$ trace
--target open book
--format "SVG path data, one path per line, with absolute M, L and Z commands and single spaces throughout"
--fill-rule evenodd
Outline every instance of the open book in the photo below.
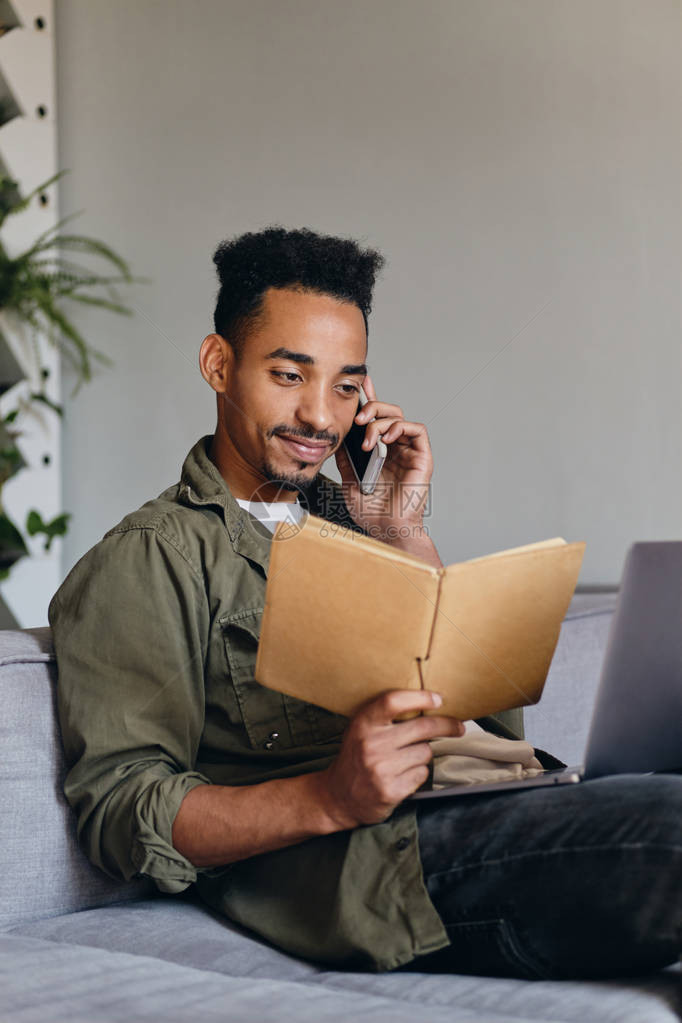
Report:
M 417 557 L 310 515 L 294 535 L 286 523 L 279 526 L 272 542 L 264 612 L 256 666 L 256 680 L 265 686 L 350 717 L 364 702 L 390 688 L 431 689 L 443 695 L 443 706 L 436 711 L 466 720 L 539 701 L 562 623 L 576 585 L 585 545 L 557 538 L 436 569 Z

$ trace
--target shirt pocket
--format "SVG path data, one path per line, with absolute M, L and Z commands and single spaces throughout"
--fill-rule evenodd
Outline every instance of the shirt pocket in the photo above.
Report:
M 258 683 L 255 678 L 255 666 L 263 612 L 263 608 L 242 610 L 222 616 L 220 620 L 230 676 L 247 736 L 252 748 L 272 752 L 340 740 L 348 719 L 301 700 L 278 693 Z

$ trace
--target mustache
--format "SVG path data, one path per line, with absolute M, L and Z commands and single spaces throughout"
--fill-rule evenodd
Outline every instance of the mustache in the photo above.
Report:
M 284 434 L 293 438 L 297 437 L 303 440 L 315 441 L 336 445 L 339 439 L 339 435 L 331 434 L 323 434 L 317 433 L 311 429 L 307 429 L 299 427 L 288 427 L 282 423 L 270 429 L 269 436 L 274 436 L 280 434 Z

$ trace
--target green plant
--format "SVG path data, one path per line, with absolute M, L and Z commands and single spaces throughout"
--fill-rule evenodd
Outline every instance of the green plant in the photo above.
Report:
M 13 257 L 9 256 L 4 246 L 0 241 L 0 309 L 37 332 L 44 332 L 50 341 L 58 345 L 73 367 L 77 376 L 76 388 L 92 377 L 92 359 L 109 363 L 108 357 L 91 346 L 76 327 L 62 307 L 64 300 L 98 307 L 126 316 L 133 312 L 121 302 L 115 285 L 135 283 L 127 262 L 104 243 L 92 237 L 61 232 L 62 227 L 80 214 L 73 214 L 62 219 L 38 237 L 28 249 Z M 0 177 L 0 230 L 8 217 L 27 209 L 33 199 L 61 177 L 63 170 L 40 185 L 25 197 L 21 197 L 17 182 L 8 177 Z M 110 265 L 117 272 L 103 274 L 76 263 L 65 252 L 97 257 Z
M 49 397 L 46 388 L 49 371 L 41 365 L 39 338 L 42 334 L 63 353 L 76 376 L 74 391 L 92 378 L 92 362 L 111 363 L 110 358 L 90 345 L 64 309 L 64 305 L 73 302 L 97 307 L 123 315 L 131 315 L 132 311 L 122 303 L 116 290 L 116 285 L 136 283 L 125 260 L 104 243 L 92 237 L 63 232 L 62 228 L 78 214 L 64 218 L 37 238 L 26 250 L 11 257 L 0 240 L 0 309 L 10 322 L 29 327 L 40 384 L 21 396 L 2 420 L 0 446 L 0 581 L 6 579 L 13 564 L 30 553 L 23 533 L 7 515 L 2 504 L 2 487 L 24 464 L 17 442 L 21 434 L 21 419 L 38 405 L 59 416 L 63 416 L 63 408 Z M 22 198 L 17 182 L 8 177 L 0 177 L 0 230 L 8 218 L 24 210 L 65 172 L 60 172 Z M 55 537 L 65 535 L 71 515 L 63 512 L 46 523 L 38 510 L 32 508 L 27 514 L 24 529 L 27 536 L 44 535 L 44 550 L 49 550 Z M 74 256 L 96 257 L 112 271 L 104 274 L 74 261 Z

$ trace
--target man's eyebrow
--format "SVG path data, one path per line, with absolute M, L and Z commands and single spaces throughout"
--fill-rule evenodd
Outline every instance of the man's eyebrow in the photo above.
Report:
M 286 359 L 301 364 L 310 365 L 314 365 L 315 361 L 313 357 L 303 353 L 290 350 L 284 347 L 279 347 L 266 355 L 265 359 Z M 367 364 L 349 364 L 342 367 L 339 372 L 346 375 L 367 375 Z
M 367 376 L 367 365 L 363 363 L 355 365 L 351 364 L 345 366 L 341 368 L 340 373 L 347 375 L 358 375 Z
M 293 351 L 283 347 L 279 347 L 266 355 L 266 359 L 285 359 L 302 364 L 313 365 L 315 360 L 310 356 L 303 353 Z

